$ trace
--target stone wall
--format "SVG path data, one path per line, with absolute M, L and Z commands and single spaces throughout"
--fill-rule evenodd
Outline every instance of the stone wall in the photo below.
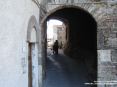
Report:
M 117 66 L 117 54 L 116 56 L 117 52 L 117 29 L 116 25 L 117 21 L 116 17 L 117 19 L 117 14 L 113 14 L 116 13 L 117 13 L 116 10 L 113 10 L 114 13 L 108 16 L 110 16 L 110 17 L 104 21 L 103 22 L 101 26 L 103 27 L 98 29 L 100 30 L 98 31 L 102 34 L 99 34 L 98 38 L 100 38 L 99 40 L 99 44 L 100 48 L 99 46 L 98 57 L 99 55 L 98 64 L 99 62 L 98 66 L 98 69 L 99 81 L 116 81 L 117 79 L 116 80 L 117 76 L 117 70 L 116 72 Z M 105 86 L 110 87 L 115 87 L 117 86 L 117 82 L 113 85 L 112 83 L 111 85 L 107 84 L 104 86 L 107 87 Z
M 97 44 L 98 62 L 98 80 L 101 81 L 110 81 L 117 80 L 117 70 L 116 72 L 117 64 L 117 32 L 117 9 L 116 11 L 117 4 L 116 0 L 84 0 L 48 0 L 48 3 L 46 8 L 48 13 L 46 14 L 51 14 L 51 12 L 53 12 L 57 10 L 57 8 L 59 8 L 63 6 L 68 6 L 72 5 L 73 6 L 77 6 L 82 8 L 89 12 L 94 17 L 97 22 L 98 26 L 97 35 Z M 97 86 L 100 87 L 115 87 L 117 86 L 117 82 L 116 85 L 110 85 L 103 83 L 104 84 Z
M 0 66 L 0 86 L 3 87 L 10 87 L 8 86 L 15 87 L 28 87 L 28 49 L 27 36 L 28 24 L 31 17 L 34 16 L 37 22 L 40 26 L 38 26 L 39 28 L 39 45 L 38 57 L 39 61 L 39 85 L 37 86 L 41 87 L 42 81 L 42 63 L 45 67 L 45 62 L 46 53 L 45 55 L 46 49 L 46 29 L 46 25 L 41 24 L 46 21 L 42 20 L 48 15 L 55 11 L 59 8 L 63 6 L 77 6 L 89 12 L 94 17 L 97 22 L 98 26 L 97 35 L 98 48 L 97 46 L 98 58 L 98 80 L 100 81 L 104 81 L 117 80 L 117 70 L 116 72 L 117 66 L 117 8 L 117 4 L 116 0 L 65 0 L 16 0 L 1 0 L 0 3 L 0 12 L 1 10 L 0 19 L 0 29 L 1 27 L 0 38 Z M 116 87 L 117 85 L 113 86 L 111 85 L 108 87 Z M 107 87 L 109 86 L 103 85 L 103 87 Z M 100 84 L 99 87 L 101 87 Z

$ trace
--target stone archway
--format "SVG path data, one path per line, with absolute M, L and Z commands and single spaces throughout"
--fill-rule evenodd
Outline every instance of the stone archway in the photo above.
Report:
M 39 30 L 37 22 L 35 17 L 33 16 L 32 16 L 29 21 L 27 33 L 27 37 L 28 47 L 28 87 L 38 87 L 39 82 L 38 84 L 39 76 L 39 66 L 38 68 L 39 61 L 38 56 L 38 52 L 39 48 L 38 50 L 39 44 Z
M 89 24 L 87 29 L 86 28 L 85 25 L 87 25 L 86 23 L 83 27 L 84 27 L 83 29 L 85 30 L 77 31 L 79 36 L 77 37 L 82 37 L 77 39 L 80 39 L 78 43 L 77 41 L 74 45 L 72 42 L 74 40 L 70 41 L 69 39 L 70 43 L 69 41 L 68 44 L 66 48 L 70 48 L 70 47 L 74 46 L 79 43 L 80 43 L 80 48 L 79 46 L 77 50 L 76 48 L 78 47 L 73 47 L 76 49 L 69 49 L 65 50 L 70 52 L 66 52 L 67 54 L 72 53 L 71 55 L 68 56 L 71 56 L 73 54 L 75 55 L 79 54 L 79 57 L 83 57 L 81 59 L 85 62 L 87 67 L 89 71 L 88 72 L 90 75 L 90 81 L 93 77 L 93 81 L 96 80 L 97 80 L 97 24 L 94 18 L 89 12 L 84 10 L 84 9 L 81 8 L 76 6 L 70 6 L 72 5 L 68 6 L 61 6 L 54 9 L 48 13 L 46 15 L 41 22 L 42 28 L 42 32 L 43 30 L 42 34 L 44 35 L 46 32 L 46 27 L 48 26 L 44 27 L 42 26 L 46 25 L 47 18 L 48 19 L 50 18 L 63 17 L 57 14 L 59 13 L 63 13 L 59 11 L 62 11 L 60 10 L 67 9 L 72 9 L 79 10 L 84 13 L 88 15 L 89 19 L 90 20 L 91 17 L 91 21 L 90 21 L 88 22 L 87 20 L 86 22 L 89 23 Z M 45 37 L 41 37 L 43 38 L 43 42 L 46 43 L 46 38 L 47 40 L 46 35 Z M 89 26 L 91 25 L 92 27 L 91 28 L 91 30 Z M 85 58 L 88 56 L 90 56 L 89 58 Z M 93 25 L 93 27 L 91 24 L 92 23 L 94 24 Z M 77 25 L 78 24 L 74 25 L 77 26 Z M 82 16 L 81 19 L 83 18 Z M 71 31 L 70 29 L 69 32 Z M 89 39 L 92 38 L 91 40 Z M 74 52 L 76 51 L 77 53 Z M 89 22 L 90 22 L 91 22 L 90 24 Z M 68 37 L 70 37 L 69 35 Z M 86 32 L 85 31 L 86 29 Z M 90 33 L 91 32 L 93 33 Z M 72 43 L 72 46 L 71 45 Z M 46 45 L 45 46 L 46 48 Z
M 51 9 L 50 11 L 45 14 L 41 21 L 41 25 L 42 27 L 45 21 L 46 21 L 49 16 L 58 10 L 60 10 L 66 8 L 74 8 L 82 10 L 88 13 L 92 16 L 88 11 L 78 6 L 72 5 L 62 5 Z M 59 18 L 59 20 L 64 20 L 61 18 Z M 58 18 L 57 17 L 57 19 L 58 19 Z

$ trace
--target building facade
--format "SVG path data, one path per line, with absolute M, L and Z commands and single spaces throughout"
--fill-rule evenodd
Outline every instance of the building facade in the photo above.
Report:
M 54 42 L 56 40 L 58 40 L 60 48 L 61 48 L 61 46 L 65 47 L 64 46 L 66 42 L 66 28 L 64 24 L 60 25 L 56 25 L 52 26 L 55 28 L 53 29 L 55 34 L 54 34 L 53 38 Z

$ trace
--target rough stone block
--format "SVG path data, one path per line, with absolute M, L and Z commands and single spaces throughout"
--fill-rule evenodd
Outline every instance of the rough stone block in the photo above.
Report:
M 108 38 L 107 43 L 106 41 L 106 46 L 111 47 L 117 47 L 117 38 Z
M 113 23 L 114 27 L 115 28 L 117 29 L 117 22 Z
M 99 63 L 100 62 L 111 62 L 111 50 L 98 50 Z
M 111 28 L 111 31 L 117 33 L 117 24 L 113 24 L 113 28 Z
M 111 32 L 110 35 L 111 38 L 116 38 L 116 36 L 117 36 L 115 32 Z
M 104 38 L 103 33 L 100 29 L 100 31 L 98 31 L 97 40 L 98 45 L 98 49 L 99 49 L 104 47 Z
M 112 62 L 117 63 L 117 50 L 113 50 L 112 53 Z

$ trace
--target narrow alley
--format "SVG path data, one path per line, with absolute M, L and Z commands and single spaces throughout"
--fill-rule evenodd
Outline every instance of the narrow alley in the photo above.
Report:
M 53 36 L 52 38 L 48 38 L 49 36 L 47 36 L 47 48 L 48 47 L 54 49 L 54 45 L 57 39 L 59 48 L 63 47 L 63 52 L 59 50 L 59 54 L 58 55 L 54 55 L 52 54 L 52 50 L 47 50 L 47 56 L 45 66 L 46 64 L 46 73 L 44 85 L 46 87 L 97 87 L 93 85 L 87 85 L 84 83 L 91 83 L 95 81 L 97 81 L 97 36 L 96 38 L 97 32 L 97 24 L 94 18 L 86 11 L 78 8 L 71 7 L 69 8 L 63 8 L 56 11 L 50 14 L 46 19 L 48 19 L 44 22 L 43 27 L 44 25 L 48 26 L 44 28 L 46 34 L 46 31 L 46 30 L 50 31 L 48 25 L 52 23 L 49 21 L 56 20 L 60 21 L 64 24 L 62 24 L 58 26 L 57 23 L 54 22 L 51 24 L 56 23 L 50 29 L 52 30 L 53 27 Z M 42 51 L 46 53 L 46 48 Z M 43 46 L 44 47 L 46 47 L 46 46 L 45 42 Z M 46 37 L 46 36 L 43 36 L 43 38 Z M 47 35 L 49 35 L 49 33 L 47 33 Z M 50 35 L 52 35 L 51 32 Z M 62 46 L 61 44 L 62 42 Z
M 0 43 L 0 87 L 117 87 L 117 0 L 0 0 Z M 54 55 L 51 49 L 53 49 L 55 54 Z M 57 53 L 59 48 L 59 54 Z
M 60 50 L 59 49 L 59 54 L 57 55 L 53 55 L 51 51 L 49 49 L 48 53 L 47 62 L 46 77 L 44 85 L 44 87 L 88 87 L 90 86 L 84 84 L 88 82 L 87 75 L 87 71 L 85 65 L 84 66 L 82 61 L 81 63 L 79 60 L 79 62 L 68 57 L 64 55 L 62 51 Z

